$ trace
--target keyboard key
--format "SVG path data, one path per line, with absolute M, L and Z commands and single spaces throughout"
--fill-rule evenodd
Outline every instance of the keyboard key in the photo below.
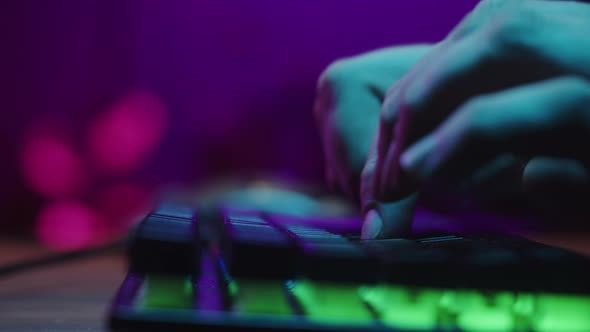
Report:
M 381 240 L 363 240 L 359 242 L 360 246 L 367 252 L 373 255 L 381 257 L 386 258 L 393 256 L 398 256 L 406 252 L 419 250 L 420 248 L 419 244 L 416 241 L 403 239 L 385 239 Z
M 172 274 L 187 274 L 198 275 L 200 268 L 199 262 L 201 253 L 201 247 L 196 239 L 196 230 L 194 219 L 179 218 L 153 214 L 146 217 L 139 225 L 131 241 L 129 250 L 130 258 L 130 270 L 134 272 L 145 273 Z
M 366 324 L 372 322 L 374 318 L 358 293 L 357 288 L 354 284 L 328 283 L 315 282 L 304 280 L 297 280 L 290 283 L 290 290 L 292 295 L 300 305 L 306 317 L 310 320 L 333 324 Z
M 150 214 L 155 215 L 191 220 L 194 218 L 195 213 L 195 209 L 191 207 L 184 205 L 168 202 L 163 202 Z
M 456 301 L 454 310 L 456 311 L 456 326 L 466 331 L 512 331 L 514 328 L 514 320 L 512 308 L 513 298 L 510 293 L 488 295 L 475 291 L 454 291 Z
M 376 312 L 378 316 L 385 324 L 394 328 L 405 329 L 428 330 L 436 328 L 437 324 L 437 317 L 438 303 L 441 295 L 441 291 L 426 289 L 422 290 L 406 287 L 400 287 L 385 285 L 378 285 L 376 286 L 365 286 L 359 287 L 358 291 L 360 296 L 366 304 Z
M 527 331 L 532 329 L 533 324 L 533 320 L 535 316 L 537 308 L 537 300 L 535 295 L 526 293 L 520 293 L 515 296 L 515 300 L 512 307 L 512 311 L 514 322 L 514 326 L 515 330 L 522 331 Z
M 259 218 L 255 220 L 247 220 L 243 218 L 228 217 L 225 221 L 225 225 L 227 236 L 226 242 L 222 247 L 222 256 L 229 269 L 229 273 L 234 277 L 269 279 L 286 279 L 291 278 L 294 272 L 294 263 L 297 251 L 288 236 Z
M 306 242 L 349 242 L 346 238 L 340 235 L 336 234 L 324 230 L 303 226 L 296 226 L 290 225 L 285 227 L 286 230 L 295 241 L 303 243 Z
M 237 283 L 238 290 L 233 303 L 232 310 L 238 313 L 262 314 L 285 315 L 294 314 L 287 300 L 284 287 L 282 281 L 268 281 L 240 279 Z
M 200 214 L 198 225 L 192 209 L 173 205 L 161 205 L 139 225 L 131 247 L 131 269 L 141 280 L 145 274 L 143 287 L 135 296 L 136 309 L 146 310 L 148 315 L 161 308 L 163 313 L 179 308 L 185 314 L 208 320 L 225 328 L 243 319 L 240 314 L 270 315 L 283 317 L 293 315 L 298 319 L 314 321 L 332 330 L 361 323 L 359 330 L 370 327 L 417 330 L 445 329 L 471 331 L 590 331 L 590 297 L 537 294 L 538 290 L 568 291 L 590 290 L 588 259 L 564 251 L 515 239 L 489 238 L 465 238 L 453 235 L 413 239 L 360 240 L 315 227 L 279 222 L 255 211 L 229 208 L 215 209 Z M 207 310 L 225 311 L 218 322 L 207 314 Z M 198 282 L 200 291 L 195 293 L 193 282 Z M 207 298 L 217 298 L 215 303 Z
M 590 298 L 581 296 L 555 295 L 537 295 L 536 310 L 533 321 L 533 329 L 540 332 L 557 331 L 565 332 L 574 331 L 590 331 Z
M 521 263 L 520 257 L 513 251 L 507 249 L 501 248 L 487 248 L 484 250 L 479 250 L 474 252 L 470 254 L 467 258 L 471 260 L 475 267 L 480 268 L 490 267 L 501 268 L 514 267 Z
M 376 282 L 379 278 L 381 270 L 381 265 L 379 259 L 366 253 L 360 246 L 348 241 L 326 242 L 312 240 L 299 242 L 303 254 L 299 256 L 299 260 L 297 265 L 299 274 L 304 277 L 313 280 L 330 280 L 338 282 L 356 282 L 369 283 Z
M 152 275 L 146 275 L 144 279 L 142 292 L 143 298 L 140 305 L 145 309 L 156 309 L 160 308 L 171 309 L 190 309 L 194 307 L 194 292 L 191 276 Z
M 242 210 L 225 208 L 224 210 L 226 222 L 235 223 L 255 224 L 262 225 L 269 225 L 269 223 L 260 216 L 258 212 L 247 210 Z

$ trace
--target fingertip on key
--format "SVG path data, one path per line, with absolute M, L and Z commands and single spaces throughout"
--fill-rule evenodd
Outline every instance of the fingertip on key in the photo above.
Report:
M 365 240 L 378 238 L 381 232 L 383 226 L 383 222 L 381 218 L 376 210 L 369 210 L 366 214 L 363 220 L 363 223 L 361 235 L 361 239 Z

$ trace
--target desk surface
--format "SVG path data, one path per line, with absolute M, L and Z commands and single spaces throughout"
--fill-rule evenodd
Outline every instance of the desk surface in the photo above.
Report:
M 31 331 L 55 332 L 60 331 L 85 332 L 106 331 L 105 322 L 106 310 L 117 288 L 125 276 L 126 268 L 124 255 L 120 253 L 88 258 L 51 266 L 32 269 L 0 278 L 0 331 L 26 332 Z M 9 240 L 0 240 L 0 265 L 46 254 L 44 250 L 34 243 Z

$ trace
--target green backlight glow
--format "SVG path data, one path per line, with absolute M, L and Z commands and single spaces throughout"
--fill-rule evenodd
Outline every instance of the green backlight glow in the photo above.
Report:
M 355 285 L 343 284 L 319 283 L 302 280 L 291 284 L 291 290 L 294 296 L 301 305 L 307 317 L 312 320 L 316 320 L 328 323 L 340 323 L 344 324 L 365 323 L 370 323 L 373 318 L 370 312 L 359 296 Z
M 227 284 L 229 295 L 233 298 L 237 297 L 239 289 L 239 288 L 236 281 L 234 280 L 232 280 Z
M 534 316 L 536 304 L 536 296 L 531 294 L 526 294 L 522 293 L 517 295 L 516 295 L 514 303 L 512 307 L 514 328 L 519 331 L 524 330 L 530 329 L 533 324 L 532 323 Z
M 150 275 L 145 277 L 144 282 L 144 294 L 142 304 L 143 308 L 189 309 L 193 307 L 194 292 L 190 277 L 159 275 Z
M 505 296 L 499 296 L 489 295 L 485 296 L 481 293 L 473 291 L 454 291 L 455 300 L 456 325 L 462 329 L 468 331 L 510 331 L 514 330 L 514 321 L 512 313 L 513 296 L 511 300 L 509 294 Z M 506 303 L 495 303 L 494 298 L 498 297 L 506 301 Z M 445 310 L 444 306 L 441 310 Z
M 537 296 L 533 322 L 534 330 L 542 332 L 549 331 L 590 331 L 590 297 L 555 295 L 542 294 Z
M 307 319 L 328 324 L 372 324 L 376 316 L 386 325 L 396 328 L 424 330 L 435 329 L 459 329 L 463 331 L 536 331 L 540 332 L 559 331 L 590 331 L 590 297 L 583 296 L 503 292 L 484 292 L 472 290 L 419 288 L 390 285 L 367 285 L 363 286 L 302 280 L 284 282 L 280 281 L 239 280 L 228 284 L 229 292 L 233 296 L 233 312 L 248 314 L 294 315 L 286 295 L 288 291 L 301 306 Z M 137 304 L 140 309 L 193 309 L 194 291 L 190 277 L 157 275 L 145 276 L 141 299 Z
M 449 290 L 444 292 L 439 303 L 439 310 L 438 314 L 441 325 L 457 326 L 467 331 L 510 331 L 514 329 L 512 310 L 514 302 L 514 295 L 504 292 L 493 294 L 485 294 L 481 292 L 470 290 Z
M 590 331 L 590 298 L 580 296 L 515 293 L 507 292 L 483 292 L 472 290 L 449 290 L 419 289 L 386 285 L 364 286 L 358 288 L 360 297 L 377 312 L 383 322 L 394 327 L 417 329 L 456 328 L 467 331 Z
M 288 315 L 293 313 L 288 303 L 284 291 L 282 281 L 258 281 L 241 279 L 236 282 L 240 286 L 234 299 L 233 310 L 242 313 L 270 314 L 281 315 Z
M 363 301 L 377 312 L 382 321 L 386 324 L 395 327 L 414 329 L 431 329 L 437 327 L 437 310 L 438 302 L 441 297 L 441 291 L 426 289 L 421 291 L 411 288 L 394 287 L 385 285 L 379 285 L 377 286 L 363 286 L 358 288 L 358 294 Z

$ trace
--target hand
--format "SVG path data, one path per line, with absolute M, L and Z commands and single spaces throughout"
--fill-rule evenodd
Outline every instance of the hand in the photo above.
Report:
M 358 197 L 359 180 L 361 171 L 366 161 L 371 140 L 377 129 L 381 105 L 387 88 L 395 81 L 404 75 L 411 66 L 430 48 L 427 44 L 410 46 L 389 48 L 338 61 L 329 66 L 320 77 L 318 84 L 318 92 L 314 110 L 324 149 L 327 180 L 332 187 L 337 187 L 352 197 Z
M 504 168 L 525 165 L 520 181 L 524 190 L 537 196 L 552 196 L 557 188 L 561 195 L 565 184 L 570 192 L 588 192 L 589 174 L 587 168 L 590 152 L 584 145 L 590 138 L 590 85 L 587 80 L 590 76 L 590 5 L 581 3 L 528 0 L 522 1 L 483 1 L 445 40 L 438 44 L 414 66 L 410 72 L 389 89 L 382 107 L 378 136 L 363 172 L 361 195 L 364 213 L 363 238 L 396 236 L 408 231 L 417 194 L 415 182 L 425 185 L 441 184 L 445 187 L 460 185 L 464 189 L 472 189 L 485 177 L 493 179 L 496 170 L 489 171 L 490 165 L 502 164 Z

